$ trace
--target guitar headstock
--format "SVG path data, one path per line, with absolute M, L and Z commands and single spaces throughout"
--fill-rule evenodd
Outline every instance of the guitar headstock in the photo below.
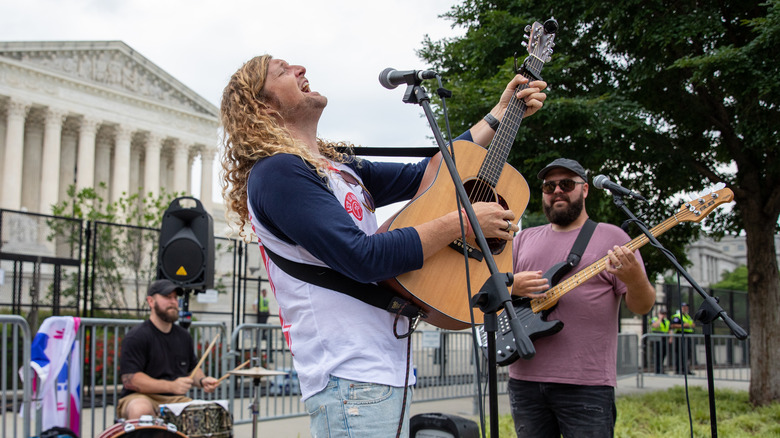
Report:
M 531 25 L 526 26 L 525 31 L 527 33 L 526 37 L 528 40 L 526 44 L 529 55 L 537 59 L 543 63 L 549 61 L 553 51 L 555 34 L 557 32 L 558 24 L 554 18 L 550 18 L 543 24 L 535 22 Z
M 711 190 L 707 189 L 698 196 L 690 201 L 684 203 L 677 215 L 675 217 L 680 221 L 699 222 L 718 206 L 725 203 L 732 201 L 734 196 L 732 190 L 728 188 L 723 183 L 719 183 Z

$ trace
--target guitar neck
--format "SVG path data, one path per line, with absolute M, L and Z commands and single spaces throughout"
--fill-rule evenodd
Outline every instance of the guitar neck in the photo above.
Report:
M 513 143 L 526 111 L 527 107 L 524 101 L 516 97 L 516 92 L 528 88 L 528 83 L 517 86 L 497 131 L 491 143 L 484 161 L 478 175 L 480 179 L 495 187 L 499 180 Z M 534 56 L 529 56 L 525 61 L 519 73 L 528 78 L 538 77 L 544 64 L 540 59 Z
M 546 292 L 546 298 L 535 298 L 530 301 L 531 308 L 535 313 L 552 308 L 562 296 L 596 275 L 605 270 L 608 256 L 604 257 L 560 283 Z M 682 222 L 675 214 L 650 230 L 650 232 L 655 238 Z M 632 251 L 637 250 L 649 242 L 649 239 L 645 234 L 632 240 L 625 246 Z

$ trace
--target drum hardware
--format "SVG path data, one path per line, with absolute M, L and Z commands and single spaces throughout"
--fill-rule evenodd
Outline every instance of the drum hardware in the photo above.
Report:
M 244 377 L 251 377 L 253 380 L 253 384 L 255 395 L 252 408 L 253 421 L 252 436 L 255 438 L 257 437 L 257 430 L 259 410 L 259 394 L 260 396 L 259 386 L 262 378 L 265 377 L 279 375 L 285 375 L 286 372 L 270 370 L 260 366 L 256 366 L 248 369 L 234 369 L 228 373 L 234 375 Z

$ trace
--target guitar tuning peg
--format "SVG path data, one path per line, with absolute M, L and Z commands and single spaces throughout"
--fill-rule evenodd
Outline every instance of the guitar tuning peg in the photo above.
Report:
M 526 33 L 530 33 L 532 29 L 532 27 L 530 24 L 525 26 L 524 30 Z
M 721 190 L 726 187 L 726 184 L 722 182 L 718 182 L 714 187 L 714 190 L 717 191 Z
M 713 191 L 709 188 L 706 188 L 700 192 L 699 197 L 703 197 L 708 195 Z

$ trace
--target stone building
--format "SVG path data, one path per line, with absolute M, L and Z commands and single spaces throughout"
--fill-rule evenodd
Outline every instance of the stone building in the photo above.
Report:
M 77 42 L 0 42 L 0 204 L 0 208 L 49 214 L 52 205 L 64 199 L 67 187 L 74 183 L 78 189 L 106 184 L 104 199 L 113 201 L 140 188 L 145 192 L 190 192 L 193 159 L 201 158 L 200 199 L 213 216 L 220 218 L 222 207 L 211 202 L 214 180 L 212 169 L 217 149 L 219 118 L 217 108 L 121 41 L 82 41 Z
M 0 42 L 0 209 L 5 210 L 0 220 L 0 305 L 20 306 L 25 311 L 55 283 L 66 276 L 67 269 L 77 270 L 78 262 L 60 269 L 55 264 L 73 255 L 61 253 L 69 247 L 55 240 L 45 218 L 33 214 L 51 214 L 53 205 L 67 199 L 67 188 L 73 184 L 78 189 L 94 187 L 106 202 L 116 201 L 126 193 L 195 193 L 214 220 L 216 236 L 226 235 L 223 202 L 212 202 L 216 185 L 214 168 L 219 138 L 219 109 L 121 41 L 50 41 L 46 42 Z M 216 273 L 229 287 L 234 273 L 233 254 L 223 251 L 217 253 Z M 222 298 L 216 302 L 193 301 L 193 310 L 232 312 L 233 299 Z M 259 279 L 265 277 L 257 256 L 249 266 Z M 253 295 L 240 298 L 250 304 L 257 292 L 252 290 Z

